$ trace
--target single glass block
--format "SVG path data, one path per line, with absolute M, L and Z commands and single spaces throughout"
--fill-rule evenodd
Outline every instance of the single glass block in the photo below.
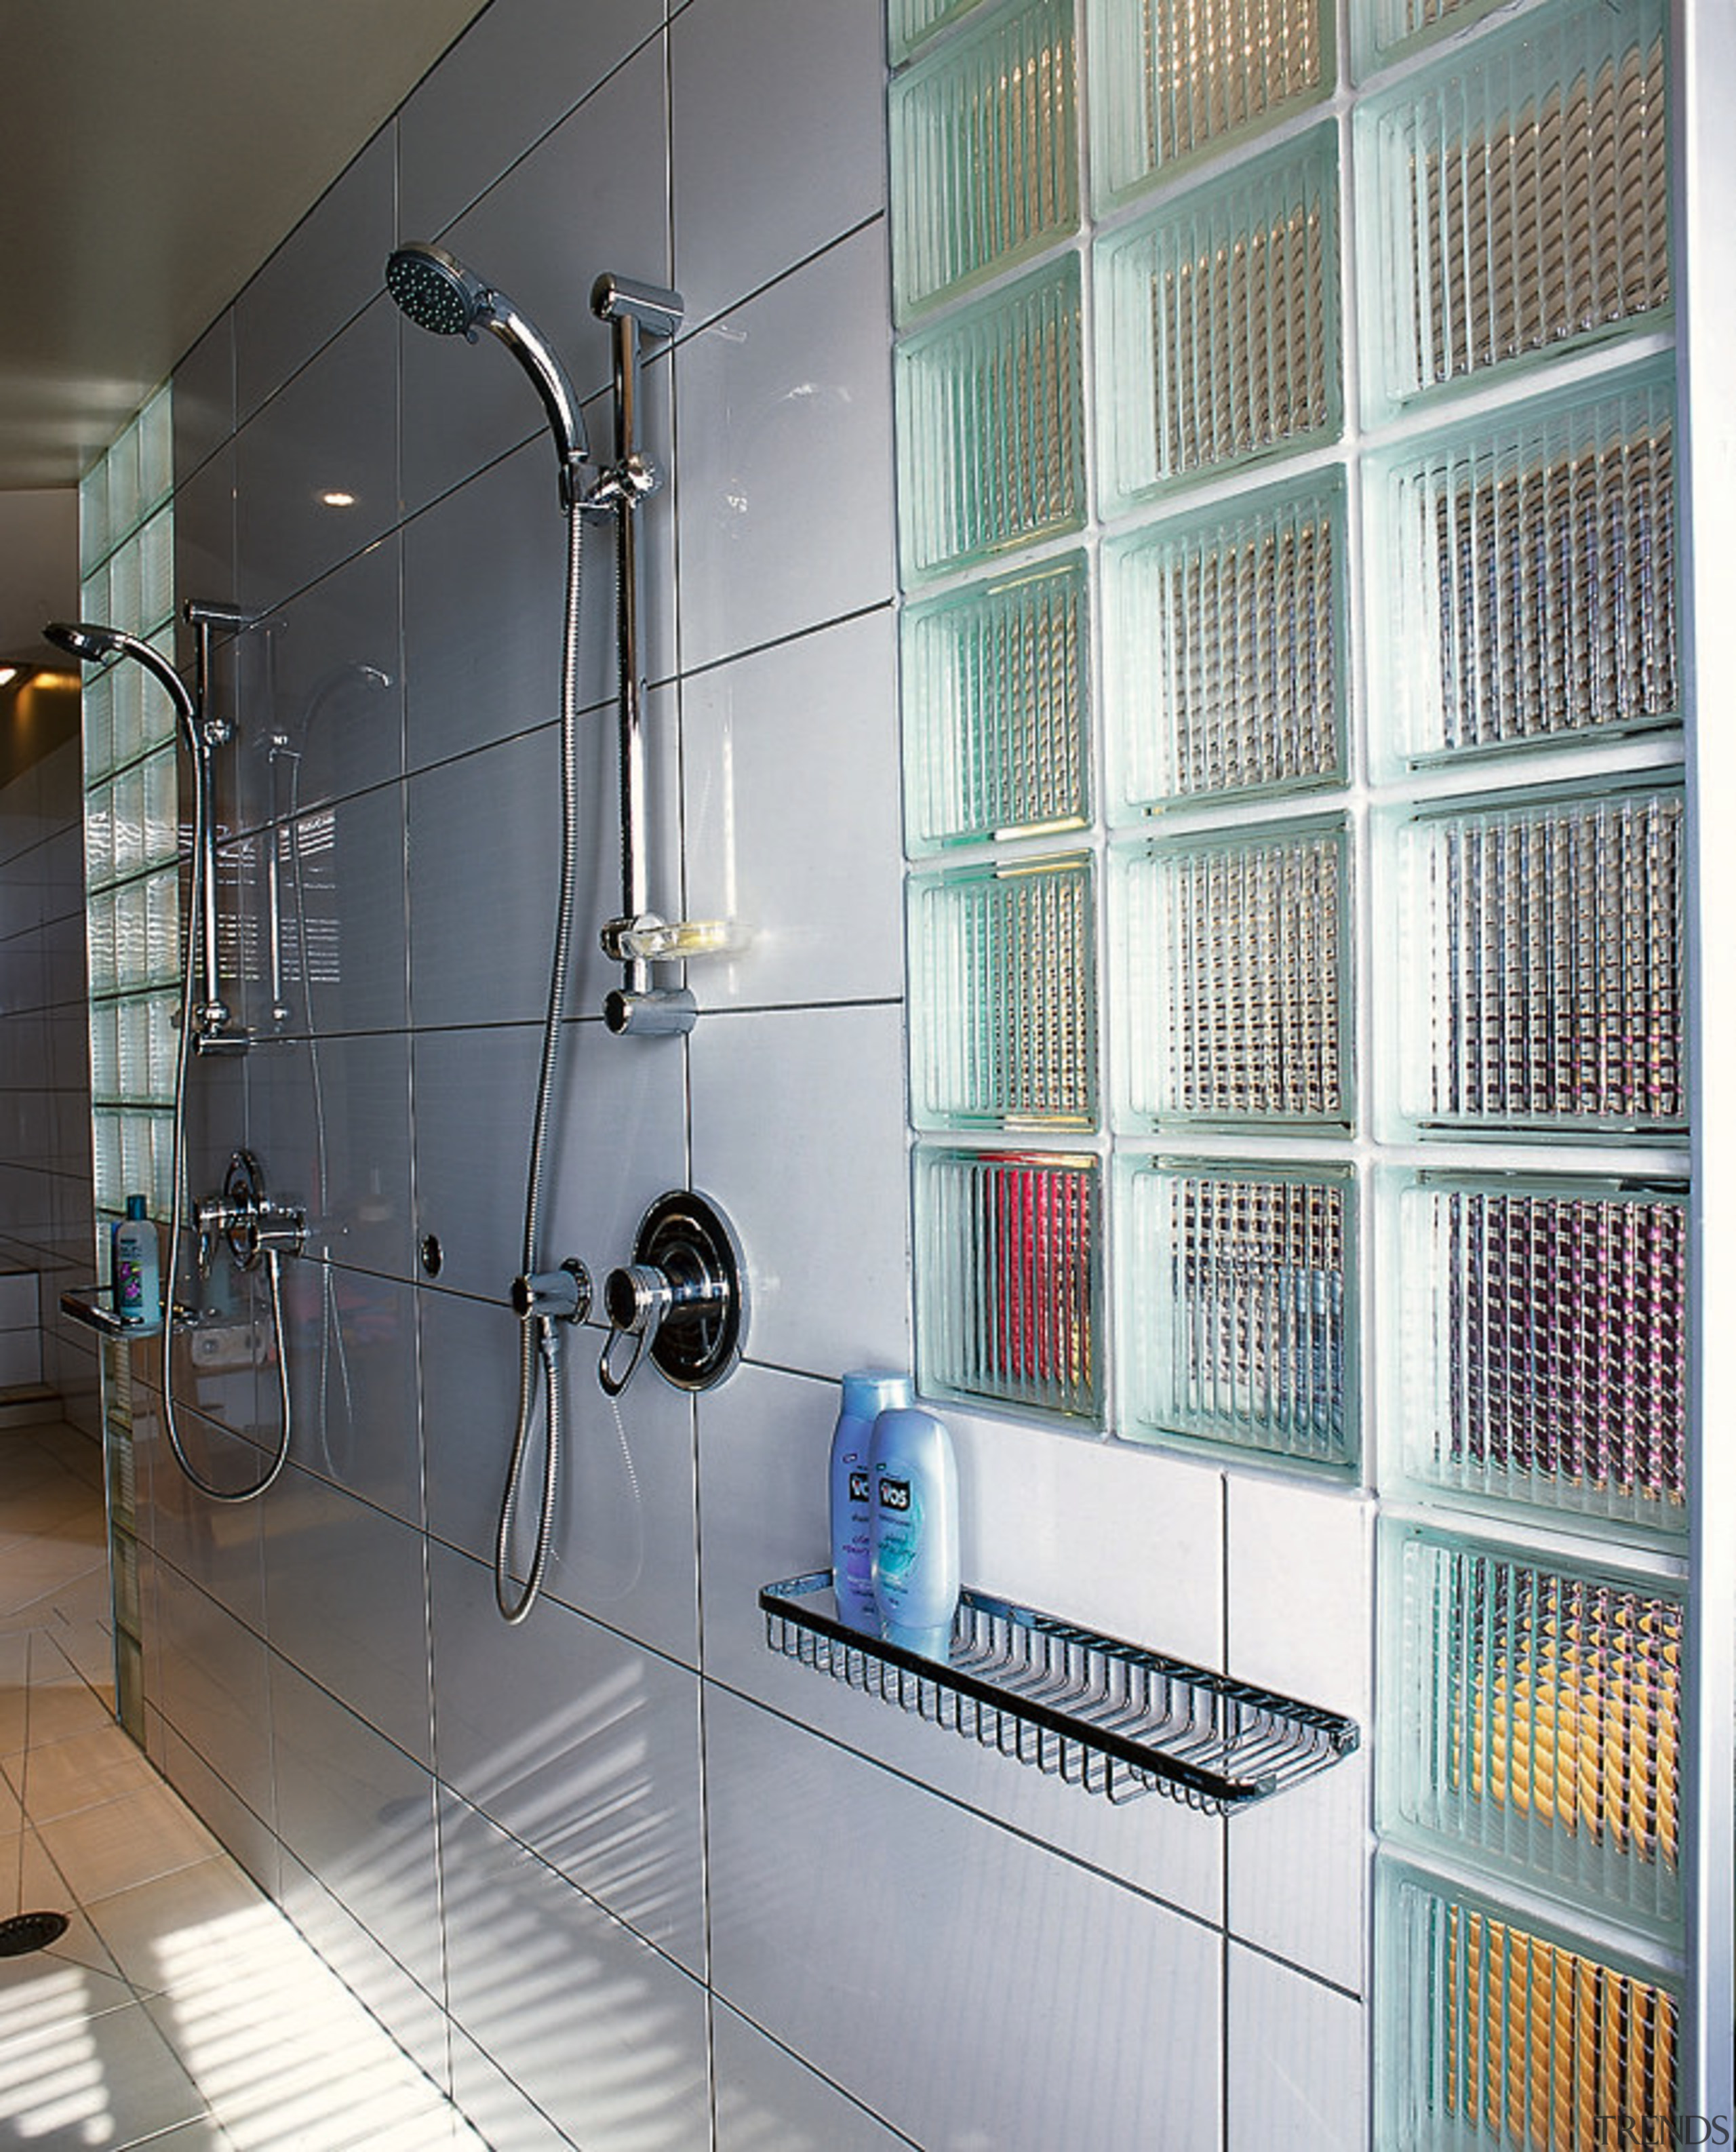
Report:
M 143 1194 L 150 1207 L 155 1188 L 154 1119 L 149 1114 L 128 1107 L 119 1114 L 121 1166 L 125 1194 Z
M 89 1011 L 89 1032 L 92 1098 L 103 1104 L 115 1104 L 121 1096 L 120 1085 L 118 1007 L 112 1001 L 92 1002 Z
M 1678 2084 L 1683 2002 L 1677 1983 L 1632 1956 L 1500 1905 L 1492 1898 L 1383 1857 L 1378 1865 L 1376 1900 L 1376 2140 L 1383 2152 L 1601 2152 L 1625 2142 L 1637 2146 L 1682 2109 Z
M 888 0 L 888 54 L 894 67 L 899 65 L 941 29 L 982 4 L 982 0 Z
M 178 856 L 180 837 L 178 784 L 179 771 L 177 748 L 172 742 L 148 757 L 137 769 L 142 802 L 141 841 L 143 865 L 160 865 L 173 862 Z
M 949 293 L 1038 252 L 1079 227 L 1078 130 L 1073 0 L 1018 0 L 1010 7 L 1000 7 L 895 79 L 889 94 L 892 250 L 896 308 L 900 322 Z
M 116 775 L 110 787 L 114 863 L 117 875 L 124 876 L 137 873 L 145 863 L 145 780 L 142 764 L 135 764 Z
M 111 546 L 130 533 L 140 518 L 140 496 L 139 431 L 136 424 L 129 426 L 113 444 L 105 458 L 109 525 Z
M 142 609 L 142 571 L 140 538 L 135 533 L 119 546 L 108 562 L 109 591 L 108 624 L 136 637 L 142 634 L 146 627 Z
M 1083 525 L 1086 510 L 1079 261 L 1072 253 L 901 343 L 896 354 L 901 557 L 906 582 L 919 581 Z
M 1096 291 L 1101 314 L 1098 373 L 1102 485 L 1106 512 L 1118 512 L 1193 475 L 1338 437 L 1342 427 L 1336 129 L 1327 124 L 1165 205 L 1150 216 L 1099 243 Z
M 1372 609 L 1379 692 L 1373 698 L 1403 755 L 1414 764 L 1570 734 L 1623 732 L 1678 721 L 1680 711 L 1675 542 L 1677 515 L 1673 360 L 1628 375 L 1622 388 L 1544 399 L 1503 417 L 1379 459 L 1370 474 L 1371 561 L 1385 565 L 1387 597 Z
M 79 616 L 83 621 L 97 624 L 112 624 L 108 566 L 105 557 L 81 577 Z
M 85 672 L 81 687 L 84 766 L 86 781 L 105 775 L 114 766 L 114 707 L 111 672 Z
M 1339 470 L 1137 530 L 1104 546 L 1104 698 L 1114 817 L 1124 821 L 1167 804 L 1195 796 L 1280 791 L 1343 781 L 1348 643 L 1345 478 Z
M 107 555 L 111 543 L 108 503 L 108 472 L 105 460 L 99 459 L 79 483 L 79 561 L 81 575 L 89 575 Z
M 91 888 L 104 888 L 116 878 L 114 787 L 111 781 L 93 784 L 86 793 L 84 808 L 84 838 L 87 886 Z
M 145 964 L 142 972 L 128 977 L 124 982 L 129 986 L 171 980 L 178 975 L 180 957 L 180 876 L 177 866 L 170 865 L 150 874 L 141 886 L 145 909 Z
M 1679 1921 L 1684 1607 L 1678 1587 L 1650 1577 L 1531 1555 L 1412 1525 L 1386 1525 L 1380 1538 L 1381 1600 L 1389 1629 L 1380 1657 L 1382 1826 L 1471 1858 L 1480 1866 L 1665 1932 Z
M 126 997 L 115 1005 L 120 1096 L 129 1104 L 145 1101 L 150 1094 L 149 1006 L 144 997 Z
M 150 1157 L 149 1178 L 145 1184 L 150 1215 L 160 1220 L 170 1216 L 172 1200 L 175 1142 L 173 1112 L 158 1110 L 150 1114 L 144 1124 L 148 1133 Z
M 145 984 L 149 976 L 147 962 L 147 886 L 137 881 L 119 885 L 113 892 L 114 935 L 114 984 L 123 992 Z
M 1218 1165 L 1164 1159 L 1125 1161 L 1120 1183 L 1124 1434 L 1184 1436 L 1350 1472 L 1358 1463 L 1350 1329 L 1355 1296 L 1350 1260 L 1354 1193 L 1347 1172 Z
M 1089 20 L 1092 61 L 1094 189 L 1100 206 L 1109 207 L 1177 163 L 1230 143 L 1330 90 L 1334 79 L 1334 12 L 1317 0 L 1091 0 Z
M 901 618 L 901 653 L 907 832 L 913 853 L 972 840 L 1084 827 L 1089 820 L 1088 577 L 1084 556 L 1071 553 L 1063 559 L 907 607 Z
M 1126 1035 L 1122 1072 L 1120 1125 L 1145 1128 L 1173 1119 L 1219 1125 L 1348 1125 L 1351 1113 L 1348 845 L 1342 822 L 1267 826 L 1205 837 L 1159 840 L 1117 856 L 1115 941 Z
M 1449 53 L 1390 94 L 1366 102 L 1356 116 L 1359 198 L 1373 206 L 1364 273 L 1373 294 L 1368 345 L 1372 393 L 1390 411 L 1439 386 L 1654 317 L 1670 306 L 1669 128 L 1666 84 L 1667 9 L 1663 0 L 1637 0 L 1618 9 L 1593 0 L 1529 11 L 1510 28 Z
M 1485 1127 L 1644 1134 L 1681 1131 L 1687 1114 L 1683 801 L 1679 789 L 1664 785 L 1567 796 L 1539 794 L 1418 815 L 1400 833 L 1402 1004 L 1398 1045 L 1402 1113 L 1424 1129 Z
M 139 578 L 138 605 L 141 633 L 154 634 L 174 617 L 174 525 L 172 510 L 165 507 L 157 511 L 139 532 L 135 543 Z
M 148 678 L 145 668 L 134 661 L 123 659 L 111 664 L 104 676 L 111 688 L 114 758 L 117 766 L 134 759 L 150 743 L 150 700 L 167 700 L 160 686 Z
M 152 1104 L 160 1106 L 172 1106 L 179 1031 L 179 997 L 175 992 L 155 993 L 148 998 L 148 1097 Z
M 1414 1485 L 1677 1534 L 1687 1530 L 1688 1219 L 1683 1189 L 1641 1189 L 1615 1181 L 1550 1181 L 1424 1175 L 1402 1186 L 1396 1196 L 1404 1312 L 1401 1412 L 1404 1470 Z
M 116 987 L 115 896 L 114 891 L 91 891 L 86 903 L 87 950 L 89 992 L 94 995 L 114 992 Z
M 1092 862 L 1080 853 L 911 877 L 909 886 L 911 1109 L 916 1126 L 1092 1128 L 1097 1114 Z
M 137 421 L 140 505 L 142 512 L 148 515 L 166 501 L 173 488 L 172 383 L 165 383 L 145 404 Z
M 916 1325 L 921 1388 L 929 1394 L 982 1398 L 1096 1422 L 1101 1418 L 1100 1317 L 1102 1251 L 1100 1166 L 1090 1155 L 952 1150 L 921 1147 L 916 1153 Z
M 93 1114 L 93 1145 L 95 1205 L 98 1210 L 119 1216 L 123 1212 L 125 1193 L 122 1139 L 122 1120 L 119 1109 L 98 1108 Z M 107 1282 L 109 1275 L 109 1252 L 107 1233 L 100 1221 L 98 1229 L 99 1276 Z

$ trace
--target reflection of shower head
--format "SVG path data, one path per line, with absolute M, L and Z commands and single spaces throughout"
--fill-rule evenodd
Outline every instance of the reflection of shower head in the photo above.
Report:
M 486 284 L 444 249 L 422 242 L 409 242 L 389 255 L 386 270 L 387 290 L 410 321 L 434 334 L 462 335 L 475 343 L 479 328 L 487 328 L 512 351 L 536 386 L 554 434 L 566 487 L 570 485 L 571 468 L 589 459 L 588 442 L 576 395 L 560 358 L 534 325 L 520 314 L 505 295 Z
M 196 709 L 191 693 L 168 660 L 151 645 L 111 627 L 88 623 L 54 622 L 45 625 L 43 632 L 48 641 L 84 662 L 94 662 L 114 656 L 127 656 L 144 665 L 170 694 L 186 727 L 196 755 L 200 749 L 196 734 Z

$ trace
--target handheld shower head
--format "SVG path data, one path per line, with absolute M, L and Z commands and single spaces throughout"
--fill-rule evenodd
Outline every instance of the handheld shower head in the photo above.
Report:
M 197 752 L 196 709 L 193 696 L 170 663 L 150 644 L 114 627 L 93 623 L 55 622 L 46 624 L 43 631 L 45 639 L 83 662 L 94 662 L 114 656 L 128 656 L 145 666 L 170 694 Z
M 445 250 L 424 242 L 406 242 L 388 257 L 385 280 L 388 293 L 409 320 L 433 334 L 464 336 L 474 343 L 479 329 L 485 328 L 505 344 L 529 374 L 544 406 L 560 457 L 563 498 L 570 505 L 576 494 L 575 469 L 589 460 L 588 442 L 577 397 L 559 357 L 534 324 L 518 312 L 510 300 Z

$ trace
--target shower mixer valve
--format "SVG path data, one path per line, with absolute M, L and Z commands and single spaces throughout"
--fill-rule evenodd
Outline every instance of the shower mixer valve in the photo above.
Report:
M 233 1153 L 221 1194 L 197 1202 L 193 1219 L 197 1231 L 201 1275 L 208 1275 L 211 1247 L 219 1235 L 226 1240 L 232 1261 L 241 1271 L 255 1270 L 263 1256 L 301 1253 L 307 1226 L 302 1206 L 280 1201 L 267 1192 L 259 1161 L 251 1151 L 240 1148 Z
M 611 1398 L 622 1394 L 646 1356 L 675 1387 L 696 1391 L 709 1388 L 725 1378 L 740 1358 L 746 1323 L 746 1270 L 739 1246 L 727 1219 L 703 1195 L 677 1190 L 657 1199 L 642 1220 L 631 1263 L 611 1270 L 603 1286 L 603 1301 L 611 1330 L 598 1366 L 600 1386 Z M 615 1368 L 616 1348 L 625 1338 L 632 1345 L 624 1368 Z

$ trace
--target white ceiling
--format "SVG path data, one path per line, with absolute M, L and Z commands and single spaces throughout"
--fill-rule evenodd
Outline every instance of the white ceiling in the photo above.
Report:
M 0 254 L 8 293 L 0 312 L 0 657 L 47 657 L 37 633 L 43 617 L 76 612 L 77 580 L 71 516 L 53 490 L 66 489 L 485 3 L 486 0 L 0 0 L 0 58 L 8 93 L 0 134 Z

